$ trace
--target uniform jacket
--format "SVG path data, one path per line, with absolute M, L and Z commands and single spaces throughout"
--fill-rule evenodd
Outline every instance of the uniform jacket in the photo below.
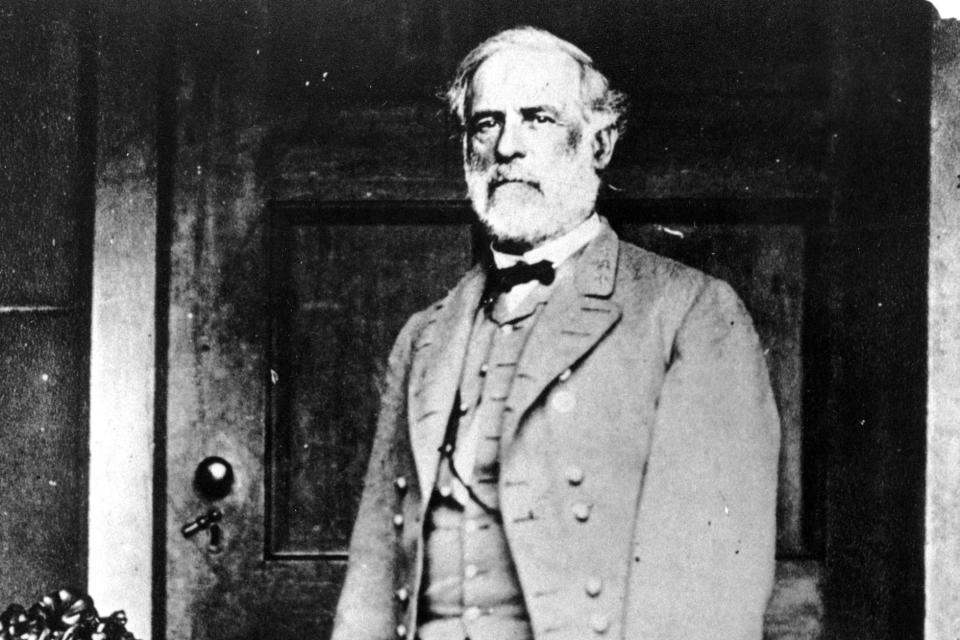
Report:
M 560 280 L 528 339 L 505 410 L 499 490 L 504 526 L 536 640 L 579 640 L 603 637 L 630 640 L 760 640 L 762 619 L 773 581 L 779 421 L 762 352 L 749 315 L 728 284 L 624 242 L 606 225 L 580 256 L 571 278 Z M 378 425 L 351 544 L 348 571 L 337 612 L 333 640 L 383 640 L 414 635 L 422 557 L 422 522 L 436 476 L 441 442 L 452 411 L 472 323 L 485 283 L 484 270 L 475 267 L 439 302 L 409 319 L 391 353 Z

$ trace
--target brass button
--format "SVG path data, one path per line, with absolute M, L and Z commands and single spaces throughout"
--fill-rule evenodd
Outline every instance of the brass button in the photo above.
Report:
M 406 603 L 409 599 L 409 590 L 405 587 L 401 587 L 395 591 L 395 596 L 398 601 L 402 603 Z
M 459 406 L 459 410 L 461 414 L 465 414 L 469 412 L 470 406 L 470 405 L 467 401 L 463 401 Z
M 403 515 L 398 513 L 393 516 L 393 525 L 398 528 L 403 527 L 404 519 Z
M 470 564 L 464 568 L 464 574 L 467 579 L 473 578 L 479 573 L 479 569 L 476 565 Z
M 591 505 L 579 502 L 572 505 L 571 510 L 576 519 L 581 522 L 586 522 L 590 518 L 591 510 Z
M 591 597 L 597 597 L 602 592 L 603 586 L 602 578 L 598 576 L 590 576 L 584 584 L 585 592 Z
M 449 498 L 452 494 L 452 488 L 448 485 L 443 485 L 439 487 L 438 492 L 442 498 Z
M 402 623 L 396 627 L 396 634 L 398 638 L 402 638 L 406 637 L 407 633 L 407 628 Z
M 489 370 L 489 366 L 487 363 L 483 363 L 480 367 L 480 373 L 481 375 L 485 375 L 488 371 Z
M 601 634 L 605 633 L 609 627 L 609 618 L 603 614 L 594 614 L 590 619 L 590 626 L 596 633 Z
M 509 324 L 505 324 L 501 326 L 501 332 L 508 335 L 512 333 L 514 329 L 513 325 Z
M 580 484 L 583 482 L 585 475 L 583 469 L 576 465 L 570 465 L 565 470 L 565 477 L 570 484 L 575 486 Z
M 565 369 L 560 375 L 558 379 L 561 382 L 565 382 L 570 378 L 572 374 L 572 370 L 569 368 Z
M 468 621 L 472 621 L 477 619 L 481 616 L 482 612 L 480 608 L 475 606 L 471 606 L 465 610 L 463 614 L 463 618 Z
M 402 492 L 406 490 L 408 485 L 405 476 L 398 476 L 395 480 L 395 485 L 397 489 Z
M 449 455 L 453 453 L 454 448 L 453 444 L 448 442 L 443 444 L 441 451 L 444 455 Z

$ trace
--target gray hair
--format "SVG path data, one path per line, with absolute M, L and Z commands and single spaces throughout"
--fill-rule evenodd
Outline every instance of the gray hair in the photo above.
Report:
M 598 130 L 613 126 L 620 133 L 624 132 L 626 124 L 627 98 L 623 93 L 611 88 L 608 80 L 597 68 L 591 57 L 575 45 L 544 30 L 527 26 L 523 26 L 499 32 L 483 42 L 466 55 L 459 65 L 454 78 L 444 94 L 450 111 L 463 128 L 466 124 L 468 95 L 474 74 L 485 61 L 497 52 L 513 48 L 519 48 L 537 51 L 557 51 L 567 54 L 579 65 L 581 72 L 581 96 L 587 121 L 598 125 Z

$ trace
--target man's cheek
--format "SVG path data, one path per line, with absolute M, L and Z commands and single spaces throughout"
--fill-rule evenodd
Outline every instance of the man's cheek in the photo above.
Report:
M 488 169 L 493 162 L 483 146 L 471 141 L 466 148 L 466 163 L 472 170 L 481 171 Z

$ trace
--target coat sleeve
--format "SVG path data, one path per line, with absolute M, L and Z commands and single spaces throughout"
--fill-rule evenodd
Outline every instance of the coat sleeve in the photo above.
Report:
M 763 354 L 750 317 L 732 289 L 720 280 L 707 279 L 688 309 L 676 333 L 657 408 L 635 531 L 625 622 L 625 638 L 659 640 L 761 640 L 764 611 L 773 585 L 776 519 L 775 514 L 780 425 Z
M 389 357 L 374 440 L 365 477 L 360 505 L 350 541 L 347 574 L 337 607 L 331 640 L 381 640 L 395 637 L 397 621 L 393 596 L 396 564 L 401 561 L 397 538 L 392 519 L 397 507 L 397 491 L 394 485 L 403 452 L 407 429 L 407 406 L 406 395 L 411 356 L 411 348 L 417 317 L 413 317 L 401 331 Z

